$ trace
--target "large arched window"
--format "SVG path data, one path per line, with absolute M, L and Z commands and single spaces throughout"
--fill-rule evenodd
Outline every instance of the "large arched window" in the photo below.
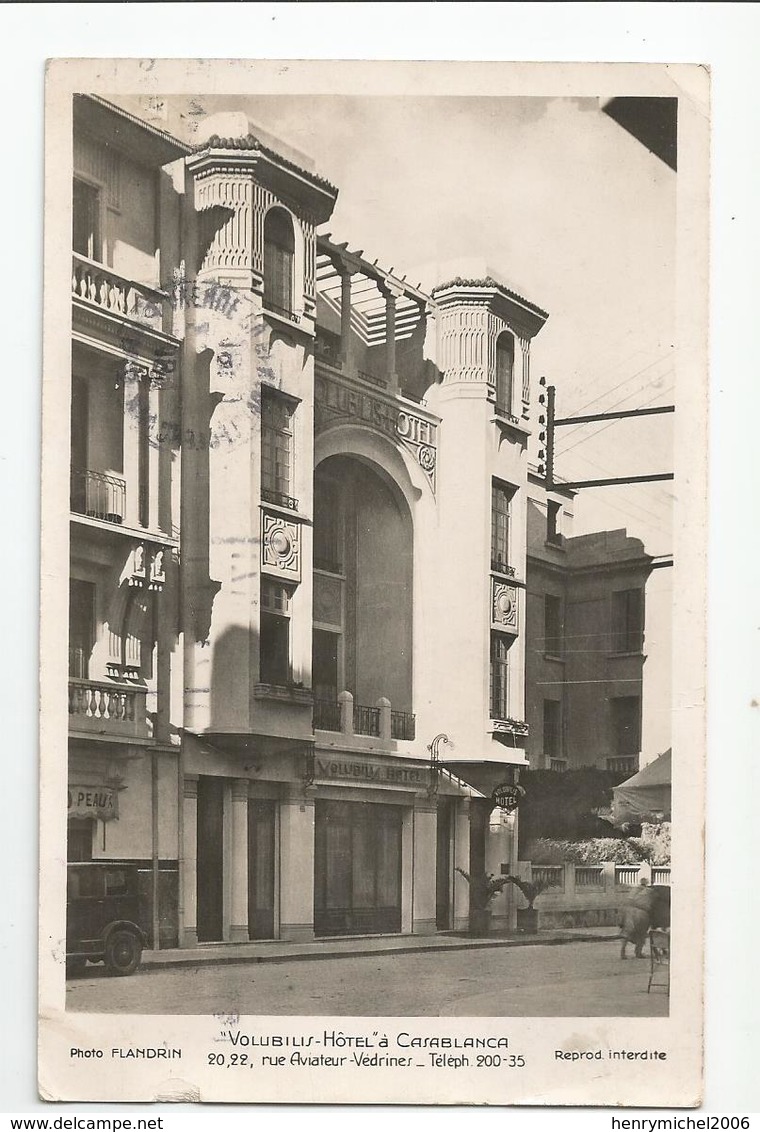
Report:
M 264 224 L 264 304 L 275 312 L 290 316 L 293 312 L 294 233 L 292 219 L 287 212 L 280 208 L 272 208 L 267 213 Z
M 496 345 L 496 407 L 506 414 L 512 414 L 513 379 L 514 369 L 515 343 L 513 335 L 505 331 L 498 337 Z

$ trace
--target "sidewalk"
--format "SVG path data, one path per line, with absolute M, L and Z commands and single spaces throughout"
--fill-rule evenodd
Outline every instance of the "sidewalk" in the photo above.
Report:
M 444 933 L 428 936 L 397 935 L 353 937 L 299 943 L 283 941 L 201 944 L 195 948 L 143 952 L 142 969 L 156 969 L 168 967 L 260 963 L 273 963 L 367 956 L 383 953 L 405 954 L 432 951 L 557 945 L 587 941 L 613 940 L 619 937 L 619 927 L 599 927 L 584 929 L 549 929 L 532 936 L 520 933 L 496 934 L 484 938 L 452 933 Z

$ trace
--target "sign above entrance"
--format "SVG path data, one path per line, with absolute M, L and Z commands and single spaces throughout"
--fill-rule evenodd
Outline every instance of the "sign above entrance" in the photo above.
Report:
M 347 780 L 366 782 L 377 786 L 398 785 L 416 788 L 427 784 L 427 768 L 384 764 L 364 759 L 324 758 L 318 756 L 315 760 L 315 780 L 343 781 Z
M 500 784 L 495 787 L 492 793 L 492 799 L 495 805 L 505 812 L 509 813 L 515 811 L 519 804 L 524 791 L 522 787 L 508 784 Z
M 353 388 L 320 375 L 315 382 L 315 426 L 317 432 L 324 430 L 338 418 L 345 418 L 367 426 L 383 433 L 395 441 L 403 443 L 412 453 L 433 487 L 435 483 L 437 432 L 436 424 L 421 415 L 407 409 L 401 409 L 393 399 L 386 399 L 369 392 Z
M 94 818 L 104 821 L 114 820 L 118 819 L 118 792 L 115 788 L 99 785 L 77 785 L 71 784 L 68 789 L 68 816 L 79 818 Z

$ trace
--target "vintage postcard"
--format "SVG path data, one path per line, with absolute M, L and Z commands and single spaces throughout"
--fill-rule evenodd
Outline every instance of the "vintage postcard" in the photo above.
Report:
M 39 1092 L 44 1100 L 697 1106 L 702 1088 L 702 1002 L 709 73 L 699 65 L 55 60 L 47 70 L 42 549 L 41 891 Z

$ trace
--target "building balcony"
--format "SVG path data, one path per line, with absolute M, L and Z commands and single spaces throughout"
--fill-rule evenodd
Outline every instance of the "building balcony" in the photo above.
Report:
M 113 738 L 132 739 L 146 739 L 150 737 L 146 708 L 146 689 L 129 684 L 78 679 L 70 679 L 68 685 L 69 731 Z
M 74 253 L 72 265 L 72 298 L 76 302 L 104 313 L 108 317 L 124 320 L 159 333 L 163 332 L 164 319 L 170 317 L 170 298 L 167 293 L 151 286 L 123 278 L 104 265 Z
M 612 773 L 633 775 L 637 772 L 639 764 L 639 755 L 632 755 L 628 756 L 615 756 L 607 757 L 606 762 L 606 770 Z
M 412 741 L 415 737 L 415 716 L 411 713 L 392 710 L 389 701 L 382 697 L 374 707 L 354 703 L 352 693 L 342 692 L 336 701 L 318 700 L 314 701 L 313 723 L 314 729 L 334 732 L 347 736 L 357 735 L 377 738 L 383 741 Z
M 123 524 L 126 513 L 126 482 L 124 478 L 113 473 L 106 473 L 89 470 L 72 469 L 70 484 L 70 506 L 71 512 L 118 525 Z

